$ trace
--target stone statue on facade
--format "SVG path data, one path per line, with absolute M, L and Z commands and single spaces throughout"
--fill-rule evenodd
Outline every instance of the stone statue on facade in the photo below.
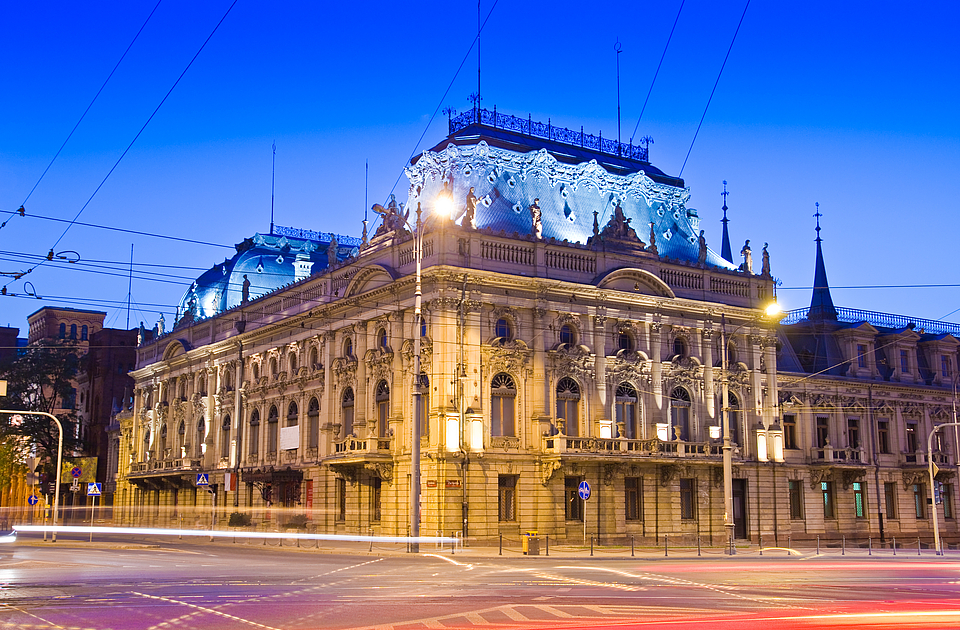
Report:
M 762 252 L 762 260 L 761 275 L 765 277 L 771 277 L 770 260 L 768 250 L 768 243 L 765 242 Z
M 395 195 L 391 194 L 388 206 L 385 208 L 379 204 L 374 204 L 372 210 L 381 216 L 382 222 L 374 234 L 374 238 L 386 234 L 403 231 L 409 215 L 409 209 L 403 214 L 403 207 L 398 205 L 395 198 Z
M 158 336 L 163 336 L 165 333 L 165 318 L 161 312 L 159 319 L 157 323 L 157 328 Z
M 476 229 L 476 211 L 478 200 L 476 196 L 474 187 L 470 187 L 466 200 L 466 209 L 462 227 L 468 227 L 471 229 Z
M 336 236 L 331 234 L 331 240 L 329 245 L 327 249 L 328 267 L 329 269 L 336 265 L 338 261 L 337 252 L 339 244 L 337 240 Z
M 699 247 L 698 256 L 698 263 L 702 269 L 706 264 L 707 254 L 707 245 L 705 237 L 705 231 L 701 230 L 699 235 L 698 242 Z
M 741 267 L 741 269 L 744 273 L 751 274 L 753 273 L 752 264 L 752 250 L 749 244 L 751 240 L 747 239 L 740 253 L 744 261 Z
M 143 322 L 141 320 L 137 335 L 137 343 L 138 347 L 143 345 L 146 339 L 146 330 Z
M 650 232 L 649 237 L 650 243 L 648 247 L 648 251 L 658 255 L 658 249 L 656 244 L 655 225 L 654 221 L 649 223 L 650 228 Z
M 539 203 L 539 198 L 535 198 L 533 202 L 529 207 L 532 221 L 532 234 L 538 239 L 542 239 L 543 234 L 542 217 L 542 212 Z
M 249 302 L 250 282 L 247 275 L 244 273 L 241 294 L 241 304 L 246 304 Z

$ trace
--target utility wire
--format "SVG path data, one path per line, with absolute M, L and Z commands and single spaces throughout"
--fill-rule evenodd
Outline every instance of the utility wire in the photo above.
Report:
M 225 20 L 238 0 L 234 0 L 193 57 L 140 129 L 128 145 L 100 183 L 72 220 L 52 246 L 51 251 L 55 249 L 97 194 L 135 143 L 169 97 L 221 25 Z M 29 273 L 46 263 L 44 259 L 25 273 Z
M 656 81 L 667 51 L 671 41 L 685 2 L 685 0 L 682 0 L 675 20 L 662 54 L 642 108 L 642 109 L 633 133 L 630 139 L 631 145 L 638 129 Z
M 94 228 L 163 239 L 222 248 L 233 249 L 233 246 L 222 244 L 159 234 L 115 227 L 91 223 L 86 223 L 74 220 L 65 219 L 32 214 L 25 214 L 24 216 L 33 218 Z M 15 211 L 0 210 L 0 213 L 19 214 L 19 212 Z
M 751 0 L 747 0 L 743 13 L 725 57 L 705 108 L 682 166 L 678 175 L 678 178 L 682 177 L 682 174 L 698 135 L 708 110 L 729 56 L 749 6 Z
M 162 0 L 159 0 L 132 40 L 91 101 L 83 112 L 75 125 L 70 132 L 37 181 L 27 195 L 21 205 L 21 209 L 30 198 L 71 138 L 118 68 L 158 8 Z M 9 219 L 0 224 L 0 230 L 8 223 Z

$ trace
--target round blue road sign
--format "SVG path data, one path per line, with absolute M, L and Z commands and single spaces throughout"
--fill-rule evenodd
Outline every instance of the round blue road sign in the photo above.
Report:
M 28 499 L 28 501 L 29 505 L 33 506 L 37 504 L 39 500 L 39 498 L 35 495 L 31 495 Z
M 579 485 L 578 489 L 578 493 L 581 498 L 585 501 L 589 499 L 591 495 L 591 490 L 590 486 L 586 481 L 582 481 Z

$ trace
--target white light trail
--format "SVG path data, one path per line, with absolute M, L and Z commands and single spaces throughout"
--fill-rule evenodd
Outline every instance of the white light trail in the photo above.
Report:
M 375 536 L 271 532 L 235 531 L 231 530 L 164 529 L 158 528 L 70 526 L 13 525 L 14 532 L 47 532 L 89 534 L 113 534 L 208 537 L 231 538 L 322 540 L 344 542 L 421 543 L 456 543 L 458 538 L 450 537 L 422 536 L 418 537 L 402 536 Z M 0 537 L 0 542 L 14 542 L 1 539 L 8 537 Z

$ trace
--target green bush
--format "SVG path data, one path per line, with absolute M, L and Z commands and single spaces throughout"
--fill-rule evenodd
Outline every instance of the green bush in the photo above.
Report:
M 235 512 L 230 515 L 228 526 L 235 527 L 243 527 L 251 525 L 251 515 L 237 512 Z
M 293 515 L 285 524 L 285 528 L 294 528 L 305 529 L 307 525 L 307 519 L 306 515 Z

